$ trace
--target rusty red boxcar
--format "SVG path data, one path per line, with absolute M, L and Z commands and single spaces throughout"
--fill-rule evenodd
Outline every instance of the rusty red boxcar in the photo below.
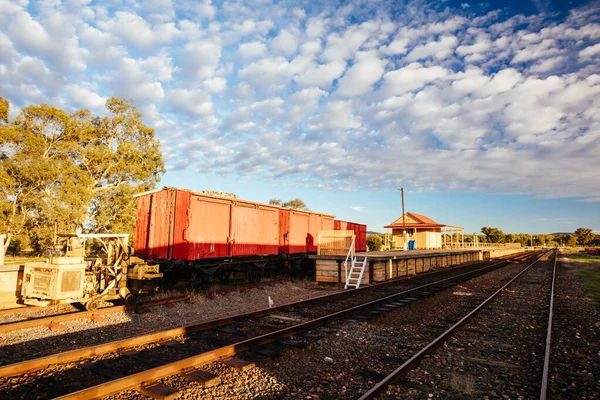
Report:
M 279 207 L 231 198 L 220 197 L 173 188 L 166 188 L 156 191 L 144 193 L 138 196 L 135 250 L 136 254 L 166 259 L 194 260 L 212 258 L 277 254 L 279 246 Z
M 279 237 L 280 243 L 279 252 L 291 254 L 298 253 L 313 253 L 317 251 L 318 247 L 318 235 L 321 230 L 330 230 L 334 229 L 334 216 L 325 214 L 308 211 L 291 209 L 282 209 L 279 213 L 280 233 Z
M 168 279 L 179 279 L 181 273 L 185 273 L 190 282 L 195 281 L 202 285 L 209 283 L 214 279 L 225 280 L 235 273 L 245 273 L 249 280 L 257 279 L 266 274 L 278 274 L 284 271 L 302 271 L 315 266 L 308 258 L 308 254 L 317 252 L 319 231 L 335 229 L 334 216 L 315 212 L 290 209 L 238 199 L 234 197 L 167 187 L 136 195 L 138 204 L 136 227 L 135 252 L 140 257 L 158 259 L 161 263 L 164 272 L 172 276 Z M 357 237 L 357 250 L 366 249 L 366 235 L 362 235 L 358 224 L 345 223 L 349 229 L 354 229 Z

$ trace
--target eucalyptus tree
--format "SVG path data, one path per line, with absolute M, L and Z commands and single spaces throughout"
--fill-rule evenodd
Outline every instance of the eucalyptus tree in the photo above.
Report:
M 0 232 L 7 232 L 8 243 L 14 235 L 25 235 L 38 250 L 50 244 L 54 232 L 86 229 L 95 232 L 122 231 L 132 233 L 135 219 L 135 204 L 132 194 L 155 187 L 164 169 L 159 143 L 152 129 L 143 124 L 141 115 L 130 102 L 112 97 L 106 104 L 108 115 L 101 117 L 84 110 L 68 114 L 62 110 L 45 104 L 26 106 L 12 122 L 8 118 L 8 103 L 0 97 Z

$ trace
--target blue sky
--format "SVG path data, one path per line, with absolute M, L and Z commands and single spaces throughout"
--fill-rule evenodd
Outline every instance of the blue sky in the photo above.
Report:
M 113 96 L 132 98 L 160 140 L 167 171 L 161 184 L 198 190 L 205 189 L 234 192 L 241 198 L 260 201 L 301 197 L 311 209 L 369 225 L 370 230 L 380 231 L 401 214 L 399 186 L 406 188 L 406 209 L 473 232 L 487 225 L 509 232 L 549 233 L 571 231 L 584 225 L 600 232 L 600 3 L 596 1 L 386 1 L 310 2 L 129 0 L 121 1 L 12 1 L 0 1 L 0 94 L 11 102 L 13 118 L 23 106 L 44 102 L 71 110 L 87 108 L 102 115 L 106 98 Z

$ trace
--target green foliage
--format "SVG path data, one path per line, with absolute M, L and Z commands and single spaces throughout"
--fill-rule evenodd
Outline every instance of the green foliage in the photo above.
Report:
M 13 122 L 0 126 L 0 231 L 7 231 L 9 238 L 27 232 L 35 250 L 42 250 L 51 244 L 54 233 L 84 229 L 94 232 L 114 232 L 133 233 L 135 218 L 135 203 L 132 194 L 154 188 L 165 171 L 158 141 L 154 137 L 154 131 L 141 122 L 141 115 L 133 105 L 124 100 L 112 98 L 105 103 L 110 115 L 103 117 L 94 116 L 87 110 L 77 111 L 70 115 L 59 109 L 44 104 L 25 107 Z
M 487 242 L 492 243 L 505 243 L 506 239 L 506 235 L 500 230 L 498 228 L 488 227 L 484 227 L 480 230 L 486 237 L 487 238 Z
M 585 246 L 591 241 L 594 239 L 594 235 L 592 229 L 586 228 L 578 228 L 574 233 L 577 238 L 577 243 L 583 246 Z
M 0 122 L 8 123 L 9 113 L 9 102 L 0 96 Z
M 380 234 L 368 234 L 366 240 L 369 251 L 380 251 L 383 244 L 383 240 Z
M 282 202 L 280 199 L 270 199 L 268 203 L 268 204 L 272 205 L 281 206 Z
M 22 249 L 22 243 L 21 239 L 17 238 L 13 238 L 13 239 L 8 247 L 7 245 L 6 254 L 11 254 L 13 257 L 17 255 Z
M 577 237 L 578 236 L 569 234 L 566 238 L 566 242 L 565 245 L 569 247 L 576 247 L 577 243 Z
M 306 205 L 301 199 L 297 198 L 296 199 L 290 200 L 280 205 L 283 206 L 281 207 L 303 210 L 308 210 L 308 209 Z

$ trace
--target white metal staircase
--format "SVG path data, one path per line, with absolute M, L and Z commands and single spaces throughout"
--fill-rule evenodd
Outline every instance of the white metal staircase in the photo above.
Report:
M 350 287 L 359 288 L 361 283 L 364 272 L 367 262 L 367 257 L 363 258 L 362 263 L 357 263 L 357 259 L 354 255 L 355 238 L 353 238 L 351 245 L 344 263 L 345 274 L 346 276 L 344 290 Z M 352 261 L 351 262 L 350 271 L 348 271 L 348 260 Z

